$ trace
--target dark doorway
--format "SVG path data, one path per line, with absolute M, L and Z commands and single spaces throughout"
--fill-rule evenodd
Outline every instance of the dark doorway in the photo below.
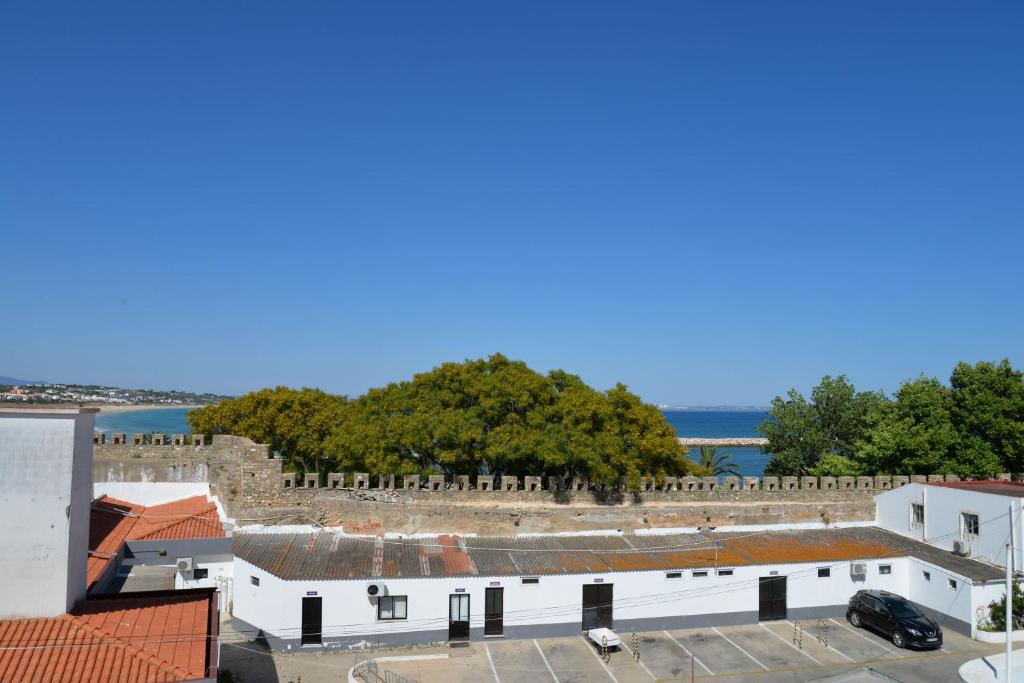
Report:
M 503 634 L 503 588 L 486 588 L 485 593 L 485 615 L 484 636 L 490 635 L 494 636 Z
M 782 620 L 787 619 L 787 580 L 785 576 L 770 576 L 768 577 L 760 577 L 759 584 L 759 621 Z
M 301 645 L 314 644 L 320 644 L 322 641 L 322 597 L 303 597 L 302 602 L 301 635 Z
M 450 594 L 449 641 L 469 641 L 470 610 L 470 596 L 466 594 Z
M 583 585 L 583 594 L 582 627 L 584 631 L 597 628 L 613 628 L 613 584 Z

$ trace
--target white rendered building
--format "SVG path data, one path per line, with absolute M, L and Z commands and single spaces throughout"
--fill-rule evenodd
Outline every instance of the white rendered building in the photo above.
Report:
M 777 619 L 801 620 L 844 616 L 849 598 L 859 589 L 885 589 L 912 599 L 945 627 L 972 635 L 977 608 L 1002 595 L 1002 570 L 879 528 L 863 527 L 792 529 L 773 527 L 725 532 L 629 535 L 569 535 L 491 538 L 447 536 L 409 539 L 354 537 L 330 531 L 237 530 L 234 539 L 234 616 L 241 631 L 259 631 L 276 648 L 359 647 L 500 637 L 519 638 L 570 635 L 598 626 L 640 631 L 749 623 Z

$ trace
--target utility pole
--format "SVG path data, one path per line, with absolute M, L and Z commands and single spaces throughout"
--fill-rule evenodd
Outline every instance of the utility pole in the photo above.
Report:
M 1006 642 L 1005 679 L 1007 683 L 1012 682 L 1013 622 L 1013 539 L 1013 507 L 1012 503 L 1009 507 L 1009 542 L 1006 546 L 1006 608 L 1005 612 L 1006 618 Z

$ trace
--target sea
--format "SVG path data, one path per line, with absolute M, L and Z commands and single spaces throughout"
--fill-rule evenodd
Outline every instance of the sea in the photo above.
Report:
M 692 438 L 757 437 L 756 427 L 768 417 L 766 411 L 749 409 L 664 409 L 663 414 L 679 435 Z M 159 432 L 167 434 L 186 433 L 190 432 L 186 419 L 188 408 L 169 408 L 115 413 L 100 413 L 97 417 L 97 430 L 107 433 Z M 731 455 L 742 476 L 761 476 L 770 457 L 756 448 L 731 448 L 723 450 Z

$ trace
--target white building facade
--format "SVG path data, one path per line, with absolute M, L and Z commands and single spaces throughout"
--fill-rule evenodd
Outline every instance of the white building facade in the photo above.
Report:
M 442 562 L 434 565 L 430 538 L 385 542 L 324 534 L 239 534 L 235 536 L 234 614 L 239 630 L 261 632 L 274 648 L 362 647 L 450 641 L 488 637 L 525 638 L 573 635 L 598 625 L 632 632 L 752 623 L 777 619 L 801 620 L 845 616 L 849 598 L 860 589 L 880 589 L 900 594 L 916 602 L 946 627 L 972 635 L 976 609 L 1001 595 L 1000 571 L 874 528 L 858 530 L 770 531 L 741 545 L 739 540 L 755 534 L 723 534 L 714 540 L 715 555 L 698 545 L 706 536 L 694 534 L 654 537 L 615 536 L 613 541 L 581 536 L 556 539 L 463 539 L 441 550 Z M 618 551 L 617 546 L 638 547 L 636 554 Z M 582 564 L 604 567 L 599 571 L 580 570 Z M 694 548 L 675 552 L 672 545 Z
M 1015 547 L 1014 568 L 1019 571 L 1024 565 L 1024 548 L 1021 519 L 1024 484 L 1010 482 L 973 481 L 923 484 L 913 483 L 875 496 L 877 526 L 901 535 L 990 564 L 1005 567 L 1006 547 L 1010 543 Z
M 0 557 L 0 583 L 3 587 L 3 598 L 0 602 L 0 617 L 53 617 L 69 611 L 77 600 L 85 597 L 91 498 L 92 437 L 97 409 L 57 407 L 22 408 L 0 407 L 0 505 L 11 523 L 5 525 L 4 550 Z

